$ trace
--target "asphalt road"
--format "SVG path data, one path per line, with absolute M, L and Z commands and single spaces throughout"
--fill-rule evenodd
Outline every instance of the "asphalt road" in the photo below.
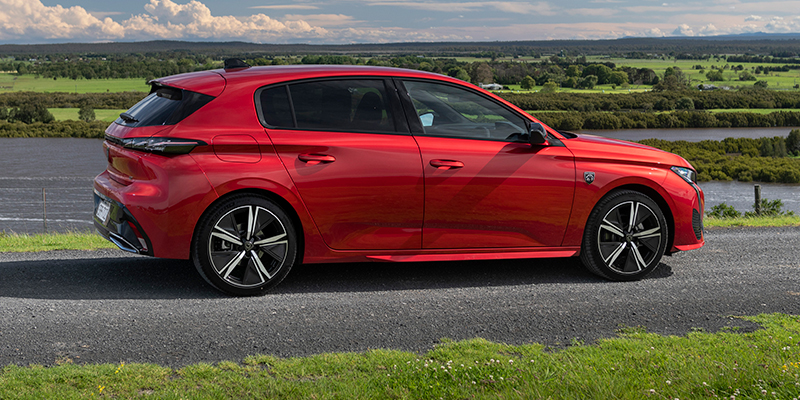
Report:
M 478 337 L 514 344 L 537 342 L 560 347 L 575 339 L 590 343 L 601 337 L 613 337 L 621 326 L 642 326 L 654 333 L 682 335 L 697 327 L 712 332 L 727 326 L 737 326 L 744 332 L 758 327 L 730 316 L 777 312 L 800 315 L 800 228 L 785 228 L 732 229 L 709 231 L 705 248 L 664 258 L 659 270 L 643 281 L 622 283 L 604 281 L 586 272 L 577 259 L 497 261 L 487 262 L 310 265 L 297 268 L 271 295 L 255 298 L 231 298 L 218 293 L 203 282 L 190 263 L 125 255 L 119 251 L 62 251 L 28 254 L 0 253 L 0 365 L 50 364 L 68 359 L 76 363 L 148 362 L 177 367 L 196 362 L 238 361 L 254 353 L 294 356 L 336 351 L 362 351 L 379 347 L 424 352 L 443 338 L 462 339 Z

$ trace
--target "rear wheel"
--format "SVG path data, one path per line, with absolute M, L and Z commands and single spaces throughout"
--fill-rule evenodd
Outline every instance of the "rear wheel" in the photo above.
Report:
M 595 207 L 589 217 L 584 233 L 581 255 L 582 262 L 591 272 L 612 280 L 633 280 L 640 279 L 653 271 L 657 266 L 665 251 L 668 241 L 668 227 L 662 211 L 652 199 L 642 193 L 626 190 L 613 192 L 602 199 Z
M 297 244 L 296 233 L 290 218 L 278 205 L 265 198 L 251 195 L 241 195 L 233 197 L 213 206 L 201 220 L 194 239 L 193 260 L 197 269 L 207 282 L 223 292 L 239 296 L 262 295 L 282 281 L 291 269 L 296 259 Z

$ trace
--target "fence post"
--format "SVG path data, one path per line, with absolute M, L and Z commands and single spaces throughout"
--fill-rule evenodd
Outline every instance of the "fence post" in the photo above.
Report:
M 754 187 L 754 194 L 755 198 L 754 209 L 757 216 L 761 216 L 761 187 L 759 184 L 755 184 Z
M 43 208 L 43 220 L 44 232 L 46 235 L 47 231 L 47 221 L 46 200 L 46 188 L 42 188 Z

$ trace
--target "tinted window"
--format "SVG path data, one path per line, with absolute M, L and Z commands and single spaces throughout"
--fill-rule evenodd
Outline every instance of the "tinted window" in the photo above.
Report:
M 264 90 L 260 93 L 260 98 L 261 110 L 264 122 L 270 126 L 292 128 L 294 124 L 286 85 L 277 87 Z
M 525 120 L 510 110 L 491 100 L 473 92 L 452 86 L 428 82 L 410 81 L 403 82 L 412 100 L 425 134 L 437 136 L 449 136 L 471 138 L 484 138 L 515 141 L 527 134 Z
M 150 94 L 123 114 L 117 119 L 115 123 L 133 127 L 176 124 L 193 113 L 213 99 L 211 96 L 169 87 L 159 87 L 153 89 Z
M 289 97 L 298 129 L 378 132 L 395 132 L 396 128 L 385 86 L 383 80 L 334 80 L 330 81 L 315 81 L 289 85 Z M 288 118 L 277 115 L 268 117 L 268 107 L 264 105 L 264 95 L 278 102 L 281 95 L 277 92 L 266 94 L 262 91 L 262 110 L 265 122 L 276 121 L 278 126 L 288 122 Z M 285 111 L 285 106 L 273 104 L 272 109 L 278 114 Z

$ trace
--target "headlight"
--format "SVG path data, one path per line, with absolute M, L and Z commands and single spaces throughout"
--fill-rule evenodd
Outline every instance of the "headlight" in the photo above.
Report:
M 689 184 L 696 184 L 696 172 L 689 168 L 674 166 L 670 169 L 682 178 Z
M 120 145 L 129 149 L 149 152 L 169 154 L 186 154 L 192 151 L 195 147 L 207 144 L 203 141 L 187 139 L 151 137 L 147 138 L 130 138 L 122 139 L 106 135 L 106 140 Z

